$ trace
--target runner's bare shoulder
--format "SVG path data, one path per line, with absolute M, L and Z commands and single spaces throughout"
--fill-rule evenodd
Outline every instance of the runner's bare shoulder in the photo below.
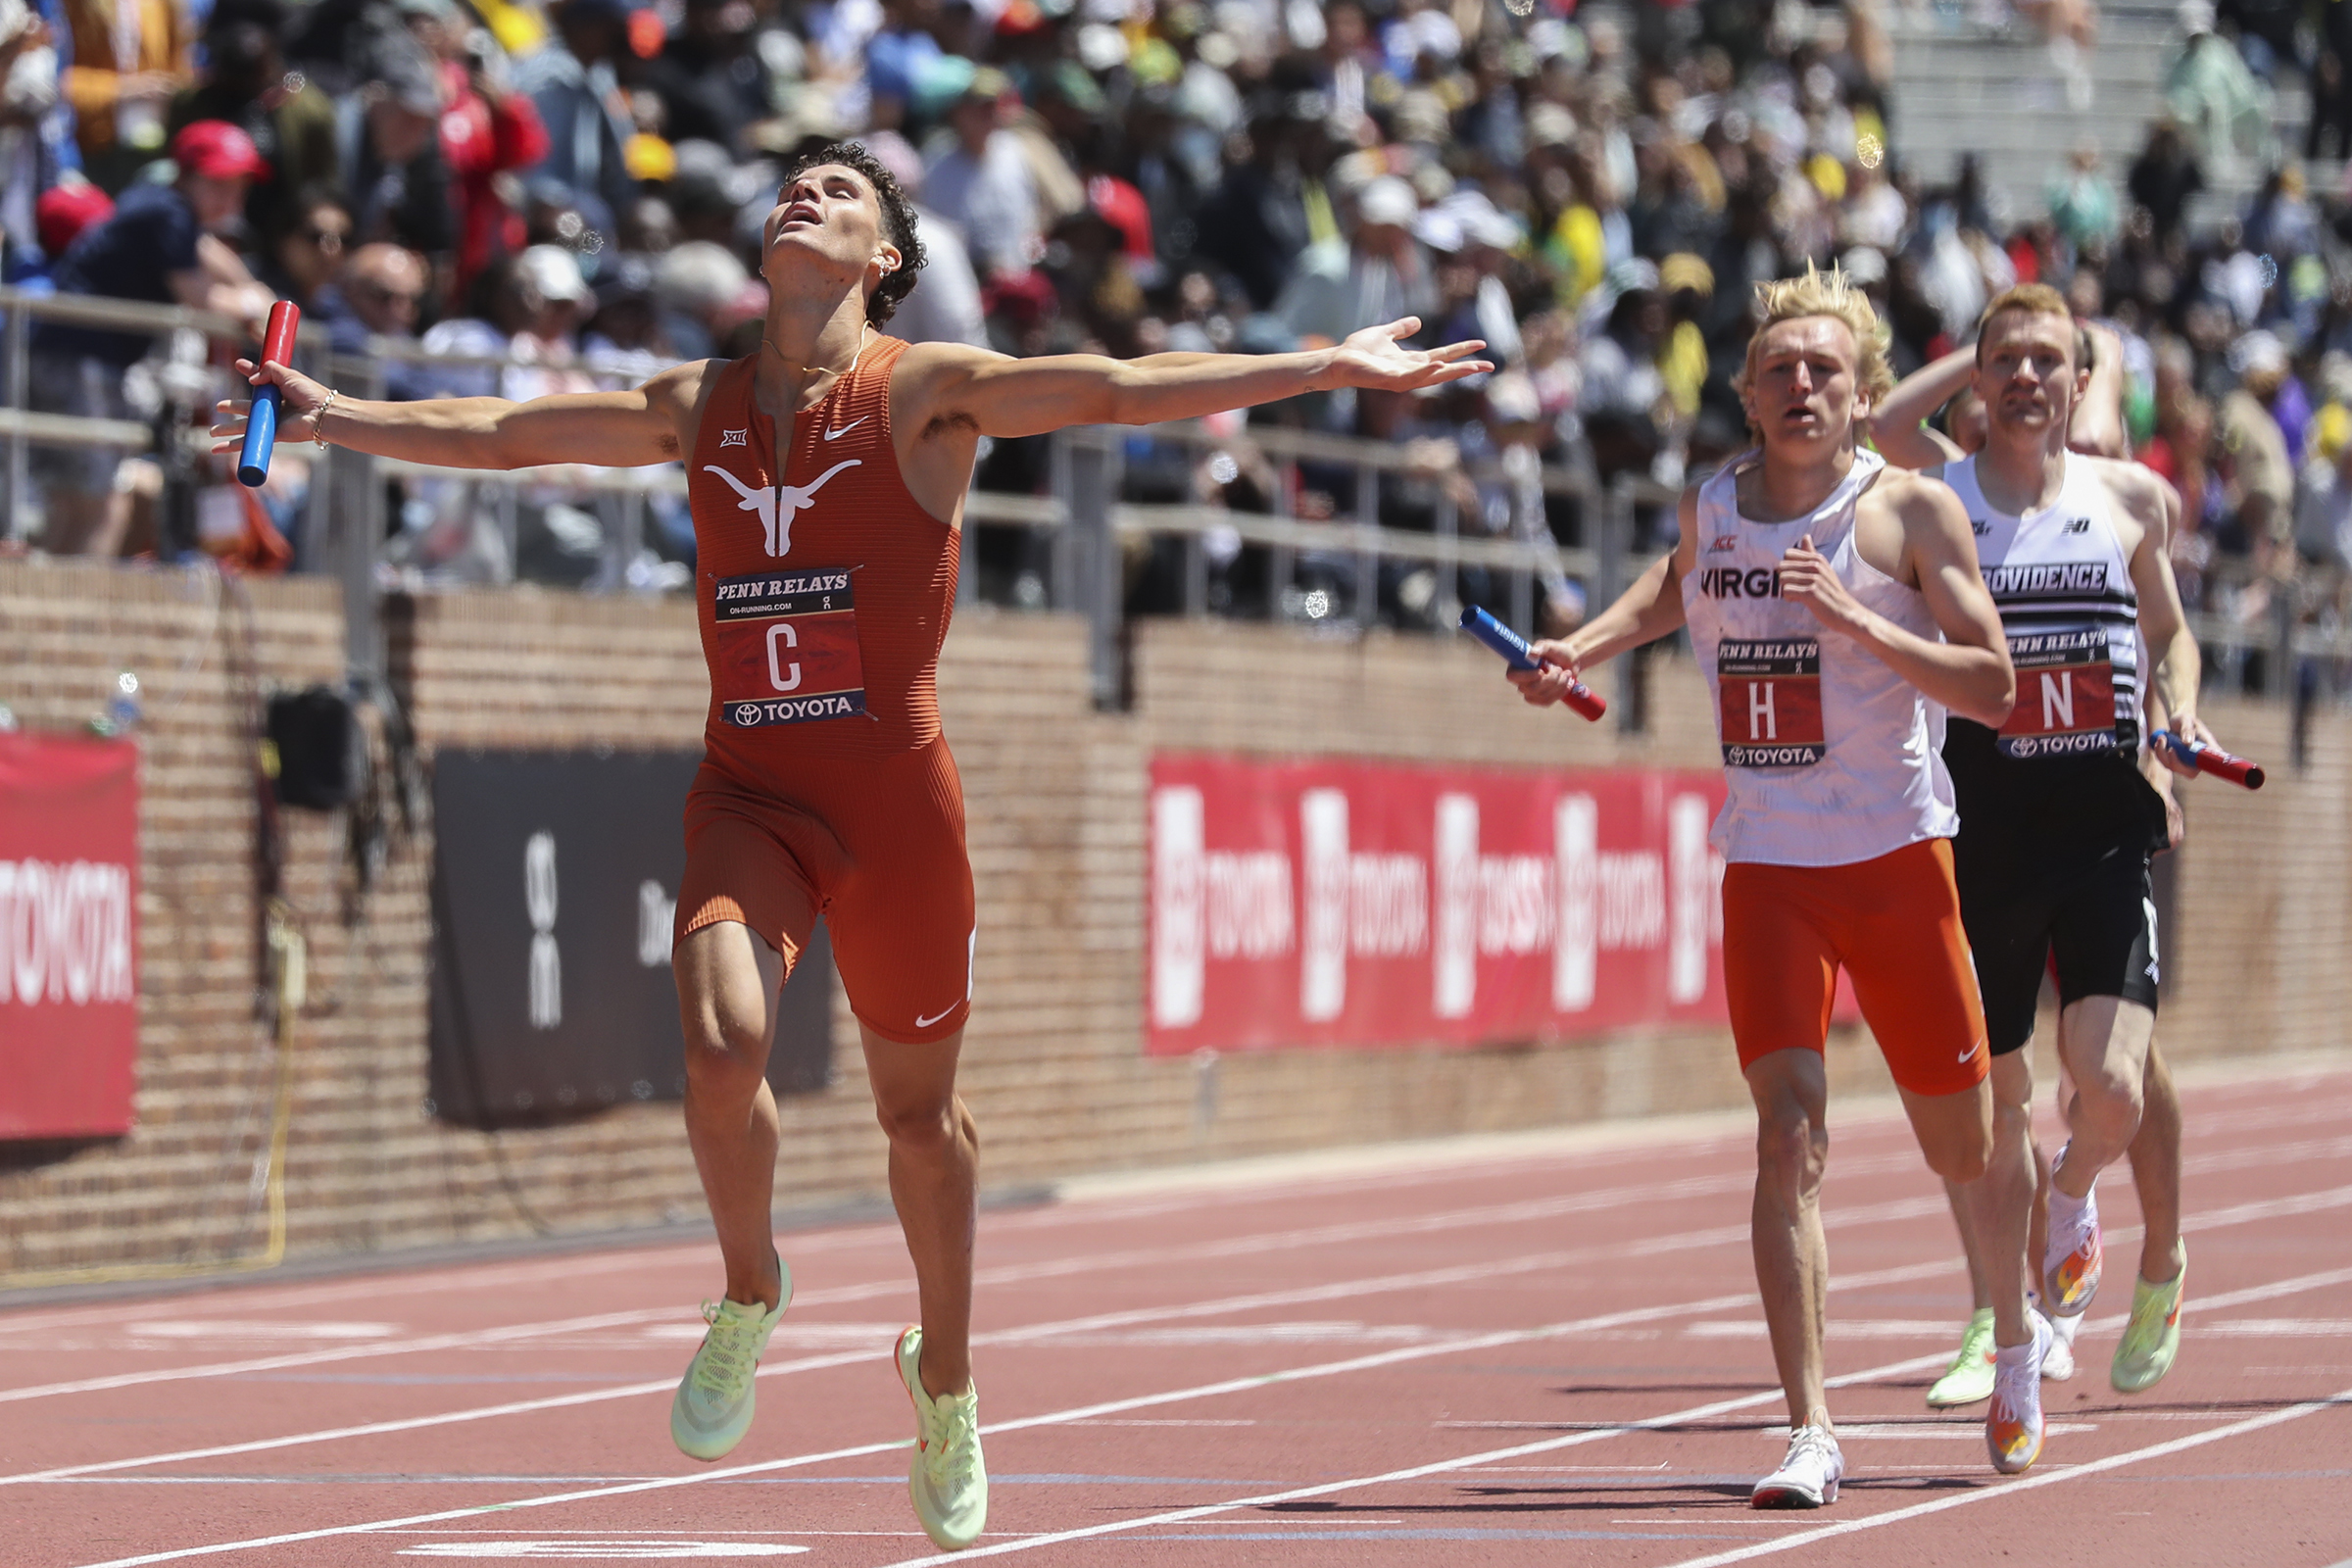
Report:
M 2152 469 L 2135 461 L 2074 454 L 2074 461 L 2086 463 L 2120 505 L 2145 530 L 2160 535 L 2166 527 L 2169 483 Z

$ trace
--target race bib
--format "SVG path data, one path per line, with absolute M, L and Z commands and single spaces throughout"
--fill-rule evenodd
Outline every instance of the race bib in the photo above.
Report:
M 864 714 L 865 698 L 850 570 L 837 568 L 816 568 L 787 573 L 765 573 L 718 579 L 713 586 L 714 660 L 712 673 L 718 710 L 729 723 L 742 727 L 761 727 Z
M 1722 641 L 1718 650 L 1719 729 L 1725 765 L 1743 767 L 1808 766 L 1819 761 L 1827 751 L 1821 701 L 1820 643 L 1812 638 L 1758 641 Z
M 2012 634 L 2008 639 L 2017 684 L 2017 702 L 1998 733 L 2001 753 L 2013 759 L 2088 755 L 2136 745 L 2136 722 L 2131 723 L 2132 734 L 2120 736 L 2115 678 L 2107 633 L 2098 626 Z

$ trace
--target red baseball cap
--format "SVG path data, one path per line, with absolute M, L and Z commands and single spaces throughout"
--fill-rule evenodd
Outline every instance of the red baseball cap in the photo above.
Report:
M 98 186 L 86 183 L 60 184 L 42 192 L 36 200 L 35 215 L 39 245 L 51 258 L 60 257 L 82 230 L 110 217 L 115 207 L 110 197 Z
M 272 170 L 244 130 L 226 121 L 209 120 L 188 123 L 172 142 L 172 158 L 183 172 L 216 179 L 271 177 Z

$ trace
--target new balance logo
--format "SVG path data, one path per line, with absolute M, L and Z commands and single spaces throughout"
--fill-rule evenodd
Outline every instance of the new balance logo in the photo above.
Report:
M 853 459 L 835 465 L 805 487 L 779 484 L 772 490 L 746 484 L 730 472 L 712 464 L 704 470 L 722 478 L 739 496 L 739 510 L 758 513 L 762 524 L 766 554 L 777 558 L 789 554 L 791 525 L 798 514 L 813 505 L 817 491 L 843 470 L 859 466 L 861 461 Z
M 2090 525 L 2091 519 L 2086 516 L 2070 519 L 2065 526 L 2065 531 L 2071 534 L 2081 534 L 2086 532 Z
M 1988 520 L 1976 518 L 1971 518 L 1972 531 L 1975 536 L 1981 538 L 1988 536 L 1990 529 L 1990 524 Z
M 721 430 L 720 448 L 735 447 L 743 447 L 748 449 L 748 426 L 746 429 Z

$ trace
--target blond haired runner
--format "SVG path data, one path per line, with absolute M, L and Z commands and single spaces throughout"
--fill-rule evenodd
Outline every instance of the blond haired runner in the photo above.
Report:
M 980 439 L 1042 434 L 1077 423 L 1159 423 L 1342 386 L 1406 392 L 1491 369 L 1472 341 L 1424 352 L 1402 346 L 1416 319 L 1368 328 L 1331 349 L 1262 356 L 1176 352 L 1121 362 L 1083 353 L 1018 361 L 961 344 L 907 344 L 877 331 L 915 283 L 923 256 L 912 206 L 869 151 L 848 143 L 797 153 L 763 227 L 761 272 L 771 291 L 760 349 L 741 360 L 681 365 L 629 391 L 393 403 L 349 400 L 276 363 L 239 368 L 283 390 L 285 430 L 392 459 L 483 470 L 566 463 L 641 466 L 685 459 L 698 547 L 697 607 L 712 682 L 703 766 L 686 800 L 686 852 L 672 951 L 686 1050 L 685 1127 L 717 1232 L 726 1287 L 671 1407 L 672 1441 L 693 1458 L 717 1460 L 749 1433 L 758 1361 L 791 1298 L 792 1279 L 775 1250 L 770 1205 L 781 1126 L 764 1074 L 780 988 L 822 913 L 861 1042 L 889 1154 L 889 1185 L 913 1264 L 922 1321 L 900 1337 L 893 1359 L 917 1420 L 908 1486 L 918 1522 L 942 1548 L 969 1547 L 984 1528 L 988 1493 L 969 1354 L 978 1133 L 956 1089 L 978 938 L 960 787 L 937 710 L 936 667 L 956 597 L 961 514 Z M 223 403 L 215 431 L 223 452 L 242 441 L 244 409 Z
M 1939 754 L 1945 709 L 1998 725 L 2012 707 L 2012 668 L 1961 507 L 1946 486 L 1893 469 L 1856 444 L 1857 421 L 1889 387 L 1885 331 L 1861 293 L 1838 272 L 1759 285 L 1761 318 L 1740 382 L 1757 448 L 1681 497 L 1679 544 L 1607 610 L 1568 640 L 1537 645 L 1555 666 L 1510 676 L 1531 704 L 1557 702 L 1574 672 L 1686 626 L 1714 699 L 1729 792 L 1711 837 L 1730 864 L 1723 885 L 1725 977 L 1735 1043 L 1760 1120 L 1752 1245 L 1776 1363 L 1789 1402 L 1791 1438 L 1782 1466 L 1753 1489 L 1755 1507 L 1815 1507 L 1834 1501 L 1844 1469 L 1825 1398 L 1822 1341 L 1828 1269 L 1818 1200 L 1827 1158 L 1825 1041 L 1837 972 L 1843 967 L 1888 1063 L 1928 1164 L 1947 1180 L 1977 1185 L 1992 1148 L 1983 1013 L 1961 924 L 1948 842 L 1958 825 Z M 2039 1347 L 2020 1293 L 2003 1310 L 2003 1339 L 2038 1373 Z

